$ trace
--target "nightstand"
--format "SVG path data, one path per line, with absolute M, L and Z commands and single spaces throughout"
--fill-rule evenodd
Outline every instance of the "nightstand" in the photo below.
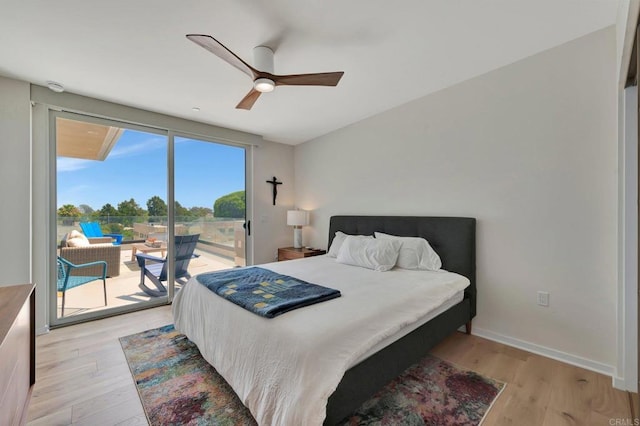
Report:
M 304 248 L 284 247 L 286 248 L 278 248 L 278 261 L 297 259 L 326 254 L 326 250 L 314 249 Z

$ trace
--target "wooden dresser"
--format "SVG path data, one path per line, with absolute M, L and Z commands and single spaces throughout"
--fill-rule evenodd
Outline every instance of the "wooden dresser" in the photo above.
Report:
M 326 250 L 303 248 L 286 247 L 284 248 L 278 248 L 278 261 L 297 259 L 326 254 Z
M 35 298 L 34 285 L 28 284 L 4 287 L 0 287 L 0 424 L 9 426 L 26 424 L 27 416 L 27 410 L 33 384 L 35 383 Z

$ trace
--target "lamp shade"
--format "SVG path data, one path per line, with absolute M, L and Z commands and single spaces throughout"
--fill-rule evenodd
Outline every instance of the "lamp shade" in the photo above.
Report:
M 292 226 L 304 226 L 309 224 L 308 216 L 308 212 L 301 210 L 288 210 L 287 213 L 287 225 Z

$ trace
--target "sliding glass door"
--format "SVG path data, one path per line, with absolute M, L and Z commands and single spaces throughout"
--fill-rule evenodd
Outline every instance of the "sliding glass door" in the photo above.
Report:
M 140 269 L 133 253 L 138 245 L 145 244 L 139 229 L 148 221 L 148 205 L 155 197 L 167 198 L 167 155 L 168 145 L 166 132 L 70 114 L 57 113 L 54 120 L 56 155 L 56 266 L 55 307 L 55 315 L 51 324 L 61 323 L 95 315 L 106 310 L 131 310 L 138 304 L 166 303 L 167 297 L 150 296 L 138 288 L 141 279 Z M 166 252 L 166 245 L 162 250 L 152 253 L 162 257 Z
M 52 187 L 55 201 L 55 256 L 50 256 L 56 279 L 51 287 L 51 324 L 55 326 L 166 303 L 190 276 L 202 272 L 246 265 L 246 185 L 245 148 L 174 135 L 166 131 L 56 111 L 51 117 L 52 136 L 55 141 L 55 183 Z
M 176 247 L 180 247 L 185 236 L 197 236 L 198 242 L 187 271 L 185 264 L 180 258 L 176 259 L 175 271 L 177 284 L 184 282 L 183 278 L 195 273 L 220 270 L 246 265 L 246 243 L 245 232 L 246 210 L 245 151 L 243 147 L 234 146 L 179 136 L 174 138 L 174 207 Z M 184 253 L 189 254 L 187 249 Z

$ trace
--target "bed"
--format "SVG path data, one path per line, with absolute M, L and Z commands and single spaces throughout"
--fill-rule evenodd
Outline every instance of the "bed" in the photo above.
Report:
M 357 267 L 336 264 L 335 260 L 323 256 L 259 266 L 339 289 L 343 293 L 342 297 L 287 313 L 277 318 L 265 319 L 246 311 L 214 294 L 192 279 L 176 296 L 173 309 L 176 327 L 198 346 L 203 356 L 229 383 L 261 424 L 321 424 L 334 424 L 357 409 L 361 403 L 425 354 L 446 336 L 465 325 L 468 332 L 475 312 L 475 219 L 446 217 L 335 216 L 330 219 L 329 246 L 337 230 L 352 235 L 371 235 L 376 232 L 402 236 L 417 236 L 426 238 L 442 259 L 443 269 L 452 273 L 415 271 L 356 272 Z M 424 286 L 411 283 L 420 273 L 438 285 L 438 296 L 420 296 Z M 391 293 L 399 293 L 390 303 L 403 303 L 378 314 L 375 300 L 391 299 Z M 401 277 L 402 291 L 390 292 L 382 277 Z M 366 298 L 356 303 L 350 293 L 353 288 Z M 330 280 L 322 274 L 330 268 L 337 271 Z M 266 370 L 275 370 L 285 378 L 272 378 Z M 429 307 L 428 313 L 419 311 L 419 304 Z M 379 290 L 383 296 L 370 295 Z M 274 352 L 285 346 L 287 351 Z

